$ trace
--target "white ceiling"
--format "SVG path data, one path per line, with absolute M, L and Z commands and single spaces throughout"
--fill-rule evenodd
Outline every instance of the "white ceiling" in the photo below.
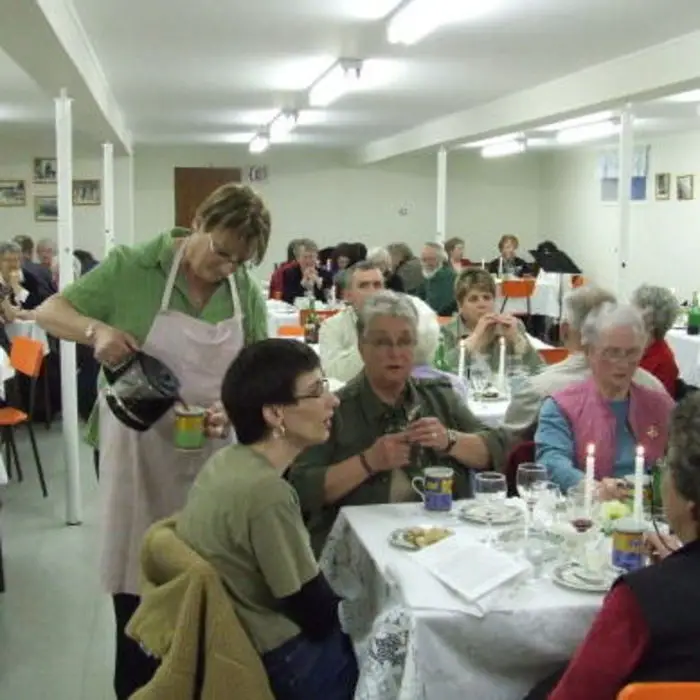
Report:
M 361 87 L 324 110 L 305 112 L 291 139 L 297 143 L 340 147 L 363 145 L 452 112 L 468 109 L 597 63 L 630 53 L 700 28 L 700 1 L 692 0 L 670 0 L 491 0 L 494 9 L 473 20 L 441 29 L 413 47 L 389 45 L 384 38 L 386 19 L 401 0 L 256 0 L 250 3 L 209 0 L 72 0 L 136 143 L 212 143 L 245 142 L 281 108 L 304 108 L 307 88 L 339 57 L 366 58 Z M 52 122 L 53 103 L 0 51 L 0 135 L 4 129 Z M 657 130 L 695 128 L 699 119 L 688 105 L 664 105 Z

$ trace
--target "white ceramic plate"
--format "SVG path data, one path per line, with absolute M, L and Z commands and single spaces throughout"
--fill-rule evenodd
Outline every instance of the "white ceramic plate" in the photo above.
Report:
M 487 514 L 491 509 L 491 524 L 495 526 L 509 525 L 517 522 L 523 518 L 524 514 L 522 510 L 516 506 L 507 504 L 495 507 L 488 504 L 473 500 L 462 506 L 457 512 L 458 517 L 467 522 L 479 524 L 488 524 Z
M 414 541 L 410 534 L 414 531 L 421 530 L 426 531 L 436 529 L 442 530 L 448 533 L 447 537 L 454 535 L 454 531 L 448 528 L 437 527 L 433 526 L 417 526 L 413 527 L 401 528 L 391 532 L 389 536 L 389 543 L 393 546 L 402 549 L 413 551 L 419 551 L 422 547 Z M 428 546 L 442 540 L 438 540 L 423 547 Z
M 622 572 L 612 567 L 608 567 L 602 570 L 599 575 L 593 574 L 585 569 L 581 564 L 572 561 L 555 567 L 552 573 L 552 580 L 559 585 L 566 588 L 582 592 L 601 593 L 606 593 Z

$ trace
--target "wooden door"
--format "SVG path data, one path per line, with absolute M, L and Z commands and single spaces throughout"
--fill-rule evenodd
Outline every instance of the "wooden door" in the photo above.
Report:
M 241 170 L 237 168 L 175 167 L 174 174 L 175 225 L 190 228 L 196 210 L 200 203 L 219 186 L 233 182 L 241 183 Z

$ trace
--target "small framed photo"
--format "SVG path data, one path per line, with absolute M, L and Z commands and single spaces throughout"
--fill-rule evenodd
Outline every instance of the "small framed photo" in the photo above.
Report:
M 56 184 L 57 178 L 57 163 L 56 158 L 34 158 L 33 175 L 33 181 L 37 184 Z
M 657 173 L 655 176 L 655 200 L 669 200 L 671 195 L 671 173 Z
M 34 208 L 35 220 L 38 222 L 55 222 L 58 218 L 58 205 L 56 196 L 34 196 Z
M 682 175 L 677 176 L 676 181 L 677 199 L 680 201 L 694 200 L 694 175 L 690 174 Z
M 74 206 L 89 206 L 100 205 L 101 201 L 101 184 L 100 180 L 75 180 L 73 183 L 73 202 Z
M 0 207 L 13 207 L 26 206 L 26 186 L 24 180 L 0 180 Z

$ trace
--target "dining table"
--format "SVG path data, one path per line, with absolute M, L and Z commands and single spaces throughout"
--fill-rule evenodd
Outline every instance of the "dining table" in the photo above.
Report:
M 451 512 L 442 514 L 428 513 L 420 502 L 346 507 L 340 510 L 321 557 L 321 566 L 330 584 L 343 599 L 340 608 L 341 623 L 354 642 L 361 673 L 354 700 L 521 700 L 534 685 L 567 662 L 586 633 L 602 603 L 602 594 L 562 588 L 547 576 L 522 576 L 492 593 L 481 607 L 465 600 L 417 563 L 416 553 L 395 548 L 389 541 L 395 529 L 417 526 L 449 527 L 464 541 L 482 541 L 485 535 L 485 526 L 465 523 L 455 516 L 463 502 L 456 502 Z

